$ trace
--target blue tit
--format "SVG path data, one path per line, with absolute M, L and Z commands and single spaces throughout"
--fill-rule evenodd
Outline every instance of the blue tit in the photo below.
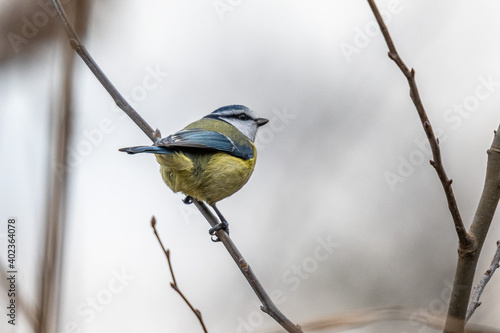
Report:
M 159 140 L 151 146 L 141 146 L 118 149 L 129 154 L 146 153 L 154 153 L 160 166 L 160 172 L 165 183 L 175 192 L 183 192 L 186 196 L 185 203 L 189 203 L 194 198 L 211 206 L 219 217 L 220 222 L 208 231 L 212 236 L 218 230 L 223 229 L 228 233 L 228 223 L 216 206 L 217 202 L 235 193 L 245 185 L 253 172 L 255 166 L 257 153 L 254 143 L 258 128 L 268 123 L 268 119 L 256 117 L 253 111 L 243 105 L 230 105 L 218 109 L 201 119 L 190 124 L 183 129 L 165 138 Z

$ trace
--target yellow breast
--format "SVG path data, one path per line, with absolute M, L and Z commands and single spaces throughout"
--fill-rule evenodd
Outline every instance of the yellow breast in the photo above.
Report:
M 246 160 L 223 153 L 186 153 L 180 152 L 163 155 L 155 154 L 157 160 L 161 166 L 160 170 L 164 181 L 174 192 L 181 192 L 206 203 L 212 205 L 238 191 L 248 180 L 253 172 L 255 165 L 257 153 L 254 145 L 252 144 L 254 155 L 252 159 Z

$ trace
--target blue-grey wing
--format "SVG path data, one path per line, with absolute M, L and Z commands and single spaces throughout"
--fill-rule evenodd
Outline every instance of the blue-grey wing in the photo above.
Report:
M 253 148 L 250 143 L 249 145 L 241 144 L 237 144 L 223 134 L 213 131 L 208 131 L 200 129 L 190 129 L 188 130 L 182 130 L 167 137 L 160 140 L 156 145 L 159 147 L 183 149 L 181 148 L 196 148 L 224 152 L 236 157 L 247 159 L 253 158 Z

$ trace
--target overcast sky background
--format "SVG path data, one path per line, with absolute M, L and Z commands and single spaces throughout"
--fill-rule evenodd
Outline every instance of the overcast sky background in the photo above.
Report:
M 296 323 L 349 310 L 396 305 L 412 306 L 434 314 L 445 315 L 457 258 L 457 240 L 442 188 L 431 165 L 423 130 L 409 95 L 407 81 L 387 55 L 387 48 L 366 1 L 95 1 L 85 42 L 98 64 L 147 121 L 166 136 L 226 104 L 244 104 L 270 120 L 257 139 L 259 154 L 255 172 L 246 187 L 218 205 L 230 224 L 232 238 L 269 292 L 277 291 L 280 309 Z M 277 325 L 259 311 L 257 299 L 221 244 L 212 244 L 207 232 L 209 226 L 194 206 L 188 206 L 162 182 L 154 156 L 130 156 L 117 151 L 121 147 L 150 144 L 149 139 L 120 111 L 88 69 L 77 58 L 75 78 L 75 122 L 69 150 L 69 201 L 63 265 L 63 292 L 59 332 L 145 332 L 201 332 L 195 317 L 170 287 L 170 274 L 163 254 L 148 223 L 154 213 L 164 244 L 171 249 L 177 281 L 194 306 L 200 309 L 210 332 L 254 332 Z M 377 1 L 400 54 L 408 66 L 414 68 L 423 103 L 441 142 L 443 159 L 465 223 L 469 226 L 480 197 L 485 174 L 487 151 L 500 121 L 500 3 L 489 1 L 400 1 Z M 48 149 L 51 116 L 59 87 L 62 49 L 68 47 L 67 42 L 41 44 L 35 55 L 25 56 L 22 45 L 16 57 L 0 64 L 0 146 L 1 258 L 5 262 L 6 217 L 17 216 L 21 292 L 26 301 L 36 303 L 45 221 L 47 172 L 54 169 Z M 472 321 L 500 329 L 499 277 L 494 276 Z M 411 322 L 377 324 L 350 332 L 433 332 Z M 478 266 L 478 278 L 491 261 L 500 232 L 499 219 L 495 217 Z M 19 332 L 31 332 L 21 316 Z M 88 301 L 96 298 L 100 311 L 93 311 Z M 231 10 L 216 10 L 216 3 L 229 5 Z M 11 2 L 3 0 L 0 10 Z

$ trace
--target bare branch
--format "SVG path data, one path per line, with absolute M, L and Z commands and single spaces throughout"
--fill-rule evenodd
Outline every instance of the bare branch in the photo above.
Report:
M 465 319 L 473 281 L 478 259 L 497 206 L 500 198 L 500 135 L 496 131 L 493 143 L 488 153 L 488 163 L 485 182 L 480 201 L 469 232 L 466 231 L 461 218 L 451 185 L 453 180 L 447 178 L 440 155 L 439 142 L 435 136 L 419 95 L 415 80 L 415 70 L 410 71 L 398 55 L 393 42 L 378 10 L 373 0 L 367 0 L 374 14 L 389 48 L 389 56 L 399 67 L 407 79 L 410 87 L 410 95 L 418 113 L 431 147 L 433 158 L 431 162 L 437 173 L 444 189 L 459 241 L 459 255 L 451 297 L 444 332 L 451 333 L 464 333 Z
M 467 233 L 462 220 L 454 194 L 452 187 L 452 180 L 447 177 L 443 164 L 438 140 L 435 135 L 419 95 L 418 88 L 415 79 L 415 72 L 413 68 L 410 71 L 398 54 L 388 30 L 379 12 L 374 0 L 367 0 L 374 14 L 389 49 L 388 55 L 397 65 L 407 79 L 410 87 L 410 96 L 416 108 L 432 151 L 433 158 L 430 162 L 435 169 L 441 182 L 448 202 L 448 206 L 454 222 L 459 241 L 460 247 L 465 249 L 473 247 L 473 238 Z
M 479 300 L 486 286 L 493 275 L 495 271 L 499 266 L 500 260 L 500 239 L 497 243 L 497 249 L 488 270 L 484 273 L 482 278 L 476 287 L 470 303 L 468 307 L 466 316 L 465 320 L 468 321 L 475 311 L 481 304 Z
M 83 45 L 74 29 L 68 21 L 59 0 L 50 0 L 63 24 L 65 30 L 70 40 L 71 45 L 84 61 L 115 101 L 118 106 L 147 134 L 150 139 L 154 142 L 161 137 L 159 130 L 154 131 L 125 100 L 112 84 L 95 62 Z M 233 258 L 243 274 L 262 303 L 261 310 L 267 313 L 289 332 L 302 333 L 300 326 L 293 324 L 288 318 L 284 316 L 271 300 L 255 275 L 225 231 L 219 230 L 217 235 Z M 193 200 L 196 206 L 212 226 L 218 223 L 217 219 L 213 215 L 208 209 L 204 203 Z
M 299 325 L 296 325 L 287 318 L 275 305 L 253 272 L 250 266 L 243 257 L 235 245 L 224 230 L 220 230 L 216 232 L 218 238 L 223 244 L 252 288 L 262 304 L 261 310 L 269 315 L 274 319 L 285 329 L 289 332 L 299 333 L 303 332 Z M 216 217 L 215 217 L 204 203 L 193 199 L 194 203 L 202 213 L 212 227 L 219 223 Z
M 192 306 L 192 305 L 182 292 L 177 284 L 172 266 L 170 256 L 170 250 L 165 248 L 162 242 L 156 229 L 156 220 L 154 215 L 151 220 L 151 225 L 153 229 L 155 235 L 167 259 L 173 282 L 170 283 L 171 286 L 181 297 L 198 319 L 205 333 L 209 333 L 208 332 L 204 323 L 201 312 L 197 309 Z
M 82 59 L 114 100 L 117 106 L 121 108 L 154 143 L 161 138 L 160 130 L 154 130 L 133 108 L 118 91 L 95 62 L 80 40 L 76 32 L 68 20 L 65 12 L 59 0 L 51 0 L 52 3 L 63 25 L 64 29 L 70 40 L 70 44 L 75 51 Z
M 481 250 L 485 240 L 500 198 L 500 125 L 498 130 L 495 134 L 493 142 L 488 152 L 488 157 L 486 175 L 483 189 L 479 203 L 470 229 L 470 233 L 475 240 L 476 246 L 474 250 L 470 251 L 459 248 L 459 255 L 449 307 L 447 320 L 444 332 L 451 333 L 459 332 L 460 333 L 464 331 L 465 320 L 476 269 Z M 453 318 L 460 318 L 462 322 L 458 322 Z

